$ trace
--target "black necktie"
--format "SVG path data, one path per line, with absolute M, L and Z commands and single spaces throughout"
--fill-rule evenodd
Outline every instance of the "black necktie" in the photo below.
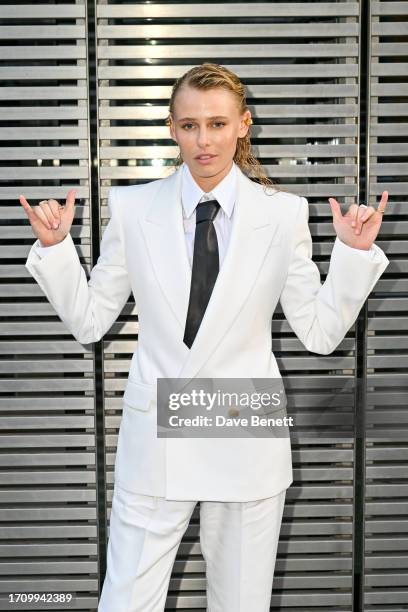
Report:
M 219 272 L 219 257 L 217 237 L 213 221 L 220 207 L 219 203 L 215 200 L 209 200 L 198 203 L 196 210 L 196 223 L 190 293 L 187 317 L 183 341 L 190 349 L 195 338 L 203 317 Z

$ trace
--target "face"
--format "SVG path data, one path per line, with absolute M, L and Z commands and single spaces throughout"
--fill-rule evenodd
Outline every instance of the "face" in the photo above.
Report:
M 183 160 L 188 166 L 195 181 L 206 192 L 210 191 L 227 175 L 231 168 L 237 144 L 237 139 L 245 136 L 249 128 L 247 122 L 251 115 L 249 110 L 241 115 L 238 109 L 236 100 L 231 92 L 220 88 L 208 90 L 200 90 L 186 86 L 180 88 L 176 95 L 174 113 L 170 120 L 170 130 L 171 136 L 179 146 Z M 211 155 L 207 159 L 200 157 L 204 155 Z

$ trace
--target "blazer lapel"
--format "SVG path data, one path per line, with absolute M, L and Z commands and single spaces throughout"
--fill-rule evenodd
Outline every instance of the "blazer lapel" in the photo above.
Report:
M 181 330 L 184 332 L 188 306 L 191 275 L 191 270 L 188 258 L 184 232 L 181 198 L 181 168 L 179 168 L 162 182 L 152 201 L 146 216 L 141 222 L 142 231 L 145 234 L 147 249 L 153 265 L 157 280 Z
M 232 230 L 226 255 L 219 273 L 207 308 L 191 349 L 186 346 L 186 359 L 178 375 L 179 378 L 191 379 L 204 365 L 218 346 L 240 312 L 255 283 L 258 271 L 265 257 L 271 242 L 277 234 L 279 225 L 271 211 L 272 205 L 270 197 L 266 203 L 258 185 L 254 184 L 238 167 L 237 199 L 235 203 Z M 181 198 L 181 168 L 180 168 L 162 182 L 141 225 L 145 235 L 148 252 L 158 281 L 179 326 L 181 343 L 183 337 L 188 307 L 191 278 L 191 269 L 188 259 L 184 233 Z M 271 223 L 275 226 L 271 232 Z

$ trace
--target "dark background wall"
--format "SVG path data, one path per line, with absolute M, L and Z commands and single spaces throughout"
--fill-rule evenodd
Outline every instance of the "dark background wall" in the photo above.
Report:
M 78 188 L 76 217 L 71 231 L 87 275 L 96 261 L 107 216 L 108 187 L 150 181 L 168 174 L 178 152 L 164 123 L 172 82 L 192 66 L 210 60 L 233 69 L 246 84 L 253 121 L 253 148 L 272 179 L 284 187 L 309 199 L 314 255 L 324 281 L 335 236 L 327 197 L 335 196 L 346 209 L 353 201 L 377 205 L 383 189 L 389 190 L 389 202 L 377 243 L 392 261 L 362 309 L 356 323 L 333 354 L 325 357 L 307 352 L 277 309 L 273 319 L 274 346 L 290 398 L 289 412 L 305 419 L 326 409 L 335 389 L 350 384 L 345 406 L 354 421 L 350 437 L 329 440 L 304 438 L 293 444 L 294 482 L 287 493 L 272 599 L 272 610 L 299 611 L 390 611 L 408 610 L 408 435 L 396 436 L 407 425 L 408 296 L 408 164 L 407 2 L 366 1 L 281 3 L 135 2 L 1 2 L 0 6 L 0 334 L 0 420 L 1 424 L 0 483 L 0 610 L 63 609 L 62 605 L 9 604 L 9 592 L 75 593 L 75 610 L 95 610 L 104 575 L 115 456 L 122 395 L 138 333 L 137 307 L 132 300 L 100 343 L 79 345 L 62 323 L 23 264 L 35 239 L 17 196 L 22 192 L 33 206 L 46 197 L 64 201 L 69 187 Z M 205 566 L 199 549 L 198 505 L 173 567 L 167 609 L 205 610 Z

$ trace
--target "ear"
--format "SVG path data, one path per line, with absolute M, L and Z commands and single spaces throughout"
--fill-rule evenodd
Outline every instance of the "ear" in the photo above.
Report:
M 169 129 L 171 137 L 178 145 L 175 132 L 173 120 L 170 114 L 169 116 Z
M 252 123 L 251 112 L 248 110 L 243 113 L 243 114 L 241 118 L 239 132 L 238 136 L 241 138 L 245 137 L 248 132 L 249 128 L 249 127 Z

